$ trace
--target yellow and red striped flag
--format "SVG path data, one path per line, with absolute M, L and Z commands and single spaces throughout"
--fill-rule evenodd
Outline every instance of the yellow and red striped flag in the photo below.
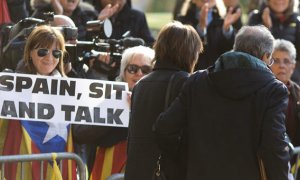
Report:
M 108 148 L 104 148 L 98 147 L 94 164 L 90 178 L 90 180 L 106 180 L 107 177 L 111 175 L 116 173 L 120 173 L 124 171 L 127 158 L 127 140 L 123 141 L 122 141 L 117 144 L 113 146 Z

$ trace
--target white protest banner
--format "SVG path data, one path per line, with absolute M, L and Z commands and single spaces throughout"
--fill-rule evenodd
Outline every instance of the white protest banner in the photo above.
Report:
M 38 121 L 58 123 L 84 124 L 105 126 L 124 127 L 128 127 L 129 115 L 129 105 L 127 101 L 127 95 L 128 87 L 127 83 L 121 82 L 93 80 L 89 79 L 65 78 L 46 76 L 42 76 L 13 73 L 6 73 L 0 72 L 0 118 L 7 119 Z

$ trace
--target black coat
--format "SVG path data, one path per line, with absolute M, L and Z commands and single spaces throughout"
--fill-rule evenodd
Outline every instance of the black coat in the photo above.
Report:
M 147 20 L 144 13 L 135 9 L 134 10 L 131 6 L 131 0 L 127 0 L 127 1 L 122 10 L 118 13 L 116 17 L 111 17 L 110 19 L 112 23 L 112 27 L 113 31 L 111 37 L 109 38 L 114 39 L 122 39 L 125 37 L 121 37 L 128 31 L 130 31 L 130 32 L 129 36 L 132 37 L 139 38 L 143 39 L 148 46 L 152 46 L 155 40 L 151 33 L 151 32 L 148 26 Z M 97 11 L 100 13 L 103 8 L 99 0 L 91 0 L 91 4 L 93 4 Z
M 153 72 L 146 76 L 134 87 L 132 96 L 131 111 L 131 115 L 129 125 L 128 148 L 128 157 L 125 174 L 125 180 L 151 180 L 156 164 L 160 152 L 155 141 L 155 137 L 152 131 L 152 126 L 160 113 L 164 110 L 165 96 L 169 80 L 172 75 L 180 70 L 173 65 L 162 62 L 156 62 Z M 162 167 L 166 173 L 169 179 L 176 180 L 182 180 L 183 174 L 181 166 L 180 168 L 180 163 L 166 158 L 165 162 L 169 162 Z M 178 94 L 183 84 L 188 77 L 188 73 L 182 73 L 182 70 L 181 73 L 177 73 L 172 84 L 170 97 L 171 102 Z M 174 176 L 169 176 L 170 172 L 179 172 Z
M 28 17 L 29 15 L 27 4 L 28 1 L 22 0 L 7 0 L 7 5 L 8 7 L 11 20 L 14 23 L 16 23 L 23 19 Z
M 197 72 L 190 77 L 185 85 L 181 94 L 172 104 L 170 108 L 159 117 L 155 126 L 157 134 L 162 137 L 180 130 L 183 127 L 187 127 L 188 137 L 188 155 L 187 180 L 204 179 L 217 180 L 221 179 L 236 180 L 259 180 L 259 168 L 256 154 L 260 154 L 266 167 L 266 172 L 269 180 L 287 180 L 288 164 L 290 157 L 286 149 L 288 144 L 285 138 L 285 119 L 284 112 L 287 107 L 288 96 L 286 86 L 278 81 L 266 65 L 260 60 L 245 53 L 229 52 L 221 56 L 214 66 L 203 72 Z
M 151 46 L 154 42 L 154 38 L 151 33 L 144 13 L 140 11 L 133 9 L 127 4 L 123 7 L 123 9 L 116 15 L 115 19 L 111 18 L 113 31 L 111 37 L 109 38 L 116 39 L 122 39 L 124 34 L 128 31 L 130 31 L 130 37 L 141 38 L 145 41 L 146 45 Z

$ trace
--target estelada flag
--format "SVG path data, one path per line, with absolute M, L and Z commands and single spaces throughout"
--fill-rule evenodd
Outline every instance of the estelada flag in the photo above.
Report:
M 5 0 L 0 0 L 0 25 L 6 23 L 10 23 L 11 21 L 9 12 L 7 4 L 7 1 Z
M 90 180 L 105 180 L 112 174 L 124 172 L 127 158 L 127 140 L 124 140 L 113 146 L 108 148 L 97 147 L 96 156 L 92 170 L 91 177 L 90 175 Z
M 6 120 L 0 119 L 0 155 L 7 155 L 30 154 L 62 152 L 74 152 L 71 131 L 70 125 L 64 125 L 60 126 L 42 122 L 19 121 L 15 120 Z M 49 161 L 43 161 L 43 171 L 41 171 L 41 161 L 33 161 L 28 163 L 23 163 L 23 167 L 24 177 L 25 180 L 39 180 L 41 176 L 41 172 L 43 172 L 42 176 L 47 180 L 53 178 L 52 174 L 55 172 L 53 167 L 53 162 Z M 71 160 L 63 160 L 61 162 L 63 167 L 61 175 L 63 180 L 76 180 L 76 165 L 75 161 Z M 4 173 L 6 180 L 14 180 L 21 179 L 21 163 L 7 163 L 5 166 L 5 171 Z

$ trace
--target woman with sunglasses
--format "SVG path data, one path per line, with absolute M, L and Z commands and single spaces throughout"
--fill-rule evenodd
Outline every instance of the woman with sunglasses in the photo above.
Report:
M 86 151 L 86 157 L 89 171 L 91 176 L 95 179 L 100 179 L 100 177 L 106 179 L 110 175 L 123 172 L 125 168 L 126 164 L 127 156 L 126 152 L 127 150 L 127 139 L 128 129 L 126 128 L 109 127 L 76 125 L 73 125 L 73 131 L 74 141 L 80 144 L 84 144 Z M 121 62 L 120 69 L 120 73 L 116 80 L 117 81 L 128 82 L 129 90 L 131 91 L 137 82 L 143 77 L 148 74 L 152 71 L 153 65 L 152 61 L 154 57 L 154 50 L 148 47 L 142 46 L 135 46 L 127 49 L 123 52 Z M 114 157 L 119 157 L 111 163 L 111 167 L 114 167 L 110 173 L 104 173 L 103 169 L 110 167 L 110 166 L 103 167 L 98 164 L 110 164 L 110 155 L 113 150 Z
M 18 65 L 16 71 L 22 73 L 43 75 L 50 76 L 66 76 L 64 69 L 63 57 L 66 51 L 65 48 L 65 43 L 63 35 L 57 30 L 49 26 L 38 26 L 31 32 L 26 42 L 23 59 Z
M 172 80 L 169 93 L 171 97 L 167 100 L 170 102 L 177 96 L 184 82 L 193 71 L 199 54 L 202 50 L 202 43 L 198 34 L 192 26 L 183 24 L 177 21 L 166 24 L 159 33 L 156 41 L 154 45 L 155 57 L 154 56 L 155 63 L 153 71 L 139 81 L 133 88 L 131 100 L 131 110 L 128 133 L 128 140 L 127 161 L 125 173 L 125 180 L 151 180 L 155 169 L 158 158 L 161 152 L 155 140 L 154 132 L 152 130 L 153 124 L 158 116 L 164 109 L 165 101 L 169 82 L 172 76 Z M 174 153 L 163 154 L 162 164 L 161 168 L 167 177 L 166 179 L 178 180 L 185 179 L 184 161 L 183 152 L 174 150 Z M 177 139 L 178 135 L 174 138 Z
M 35 122 L 23 120 L 19 121 L 9 120 L 11 121 L 2 121 L 8 125 L 1 127 L 6 127 L 7 131 L 12 131 L 12 134 L 8 133 L 5 140 L 15 141 L 13 139 L 22 138 L 21 144 L 11 145 L 15 142 L 7 142 L 4 146 L 3 155 L 22 154 L 45 153 L 62 152 L 66 152 L 68 145 L 72 145 L 72 140 L 69 139 L 70 133 L 70 125 L 66 124 L 56 124 L 48 122 Z M 26 42 L 23 59 L 19 63 L 16 70 L 17 73 L 21 73 L 44 76 L 51 76 L 60 77 L 65 76 L 63 60 L 65 49 L 65 43 L 64 38 L 61 32 L 49 26 L 44 25 L 42 26 L 37 26 L 30 34 Z M 35 169 L 37 167 L 33 164 L 32 166 L 26 166 L 25 172 L 29 174 L 26 178 L 29 179 L 40 179 L 40 171 Z M 73 167 L 68 166 L 67 163 L 63 162 L 64 170 L 62 171 L 63 179 L 71 178 L 69 172 L 73 171 L 73 175 L 76 173 L 75 168 L 71 169 Z M 21 179 L 21 174 L 19 173 L 13 174 L 15 167 L 11 166 L 6 166 L 6 170 L 11 173 L 6 174 L 8 179 Z M 50 166 L 52 166 L 45 161 L 45 168 L 47 163 Z M 15 178 L 9 178 L 15 176 Z M 45 180 L 46 172 L 44 178 Z
M 152 61 L 154 57 L 154 50 L 148 47 L 142 46 L 137 46 L 135 47 L 129 48 L 124 51 L 122 55 L 122 57 L 120 69 L 120 73 L 118 77 L 116 78 L 118 82 L 119 81 L 127 82 L 129 87 L 130 92 L 131 91 L 137 82 L 144 76 L 148 74 L 152 71 L 153 65 Z

